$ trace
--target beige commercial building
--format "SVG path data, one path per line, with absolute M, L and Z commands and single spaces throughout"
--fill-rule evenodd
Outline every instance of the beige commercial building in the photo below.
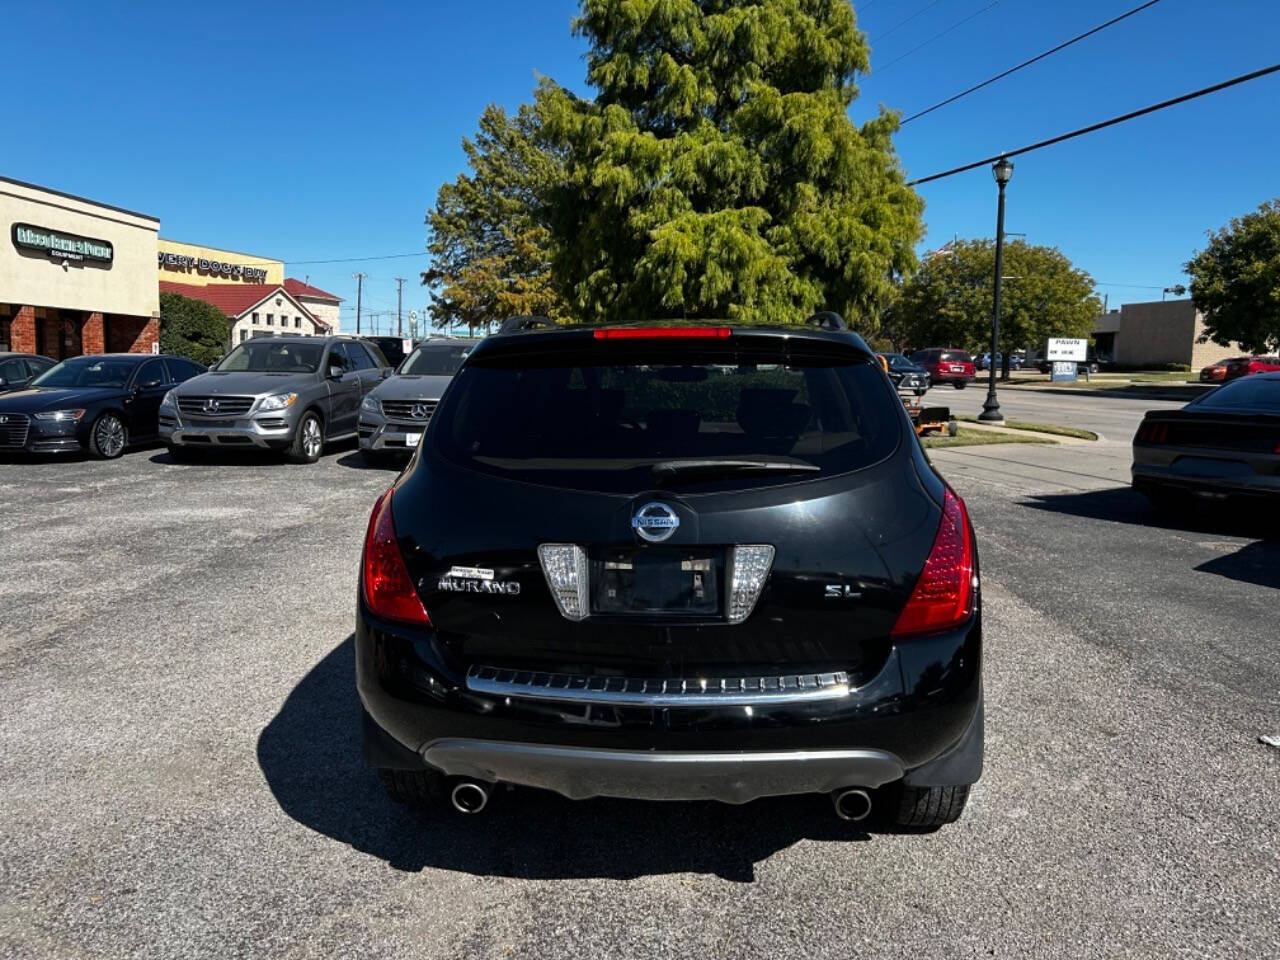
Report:
M 159 223 L 157 218 L 0 176 L 0 225 L 9 236 L 0 246 L 0 349 L 43 354 L 59 359 L 88 352 L 121 351 L 147 352 L 158 339 L 159 304 L 155 270 Z
M 1093 337 L 1097 355 L 1119 365 L 1137 367 L 1157 367 L 1169 364 L 1187 364 L 1193 371 L 1225 358 L 1245 352 L 1237 345 L 1221 346 L 1212 342 L 1199 342 L 1204 333 L 1203 317 L 1191 301 L 1186 299 L 1128 304 L 1099 316 L 1095 322 Z
M 0 245 L 0 350 L 43 354 L 58 360 L 82 354 L 113 352 L 149 352 L 157 348 L 160 334 L 160 292 L 176 293 L 216 305 L 228 318 L 228 347 L 253 337 L 280 334 L 324 335 L 339 330 L 340 297 L 285 275 L 285 262 L 269 257 L 161 238 L 158 218 L 0 176 L 0 227 L 8 232 L 8 242 Z

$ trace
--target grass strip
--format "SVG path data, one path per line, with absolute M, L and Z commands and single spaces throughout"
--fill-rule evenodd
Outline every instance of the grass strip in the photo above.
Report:
M 1054 424 L 1046 424 L 1017 420 L 1007 420 L 1001 425 L 1008 429 L 1070 437 L 1087 440 L 1095 441 L 1099 438 L 1096 433 L 1087 430 Z M 959 421 L 976 423 L 980 422 L 975 415 L 959 414 L 954 417 Z
M 955 437 L 933 434 L 924 435 L 921 439 L 922 445 L 927 448 L 945 448 L 978 445 L 1025 443 L 1051 444 L 1056 442 L 1045 437 L 1025 436 L 999 432 L 960 428 Z

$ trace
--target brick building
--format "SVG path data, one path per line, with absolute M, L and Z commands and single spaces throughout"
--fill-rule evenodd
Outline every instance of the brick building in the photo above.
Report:
M 41 353 L 55 359 L 95 352 L 150 352 L 159 334 L 159 305 L 155 269 L 159 220 L 153 217 L 0 176 L 0 227 L 9 235 L 0 242 L 0 350 Z

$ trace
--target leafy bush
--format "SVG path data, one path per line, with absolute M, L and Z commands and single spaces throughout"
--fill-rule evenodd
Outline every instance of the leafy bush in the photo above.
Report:
M 1163 370 L 1170 372 L 1190 372 L 1191 368 L 1190 364 L 1178 363 L 1167 363 L 1163 365 Z
M 165 292 L 160 294 L 160 346 L 162 352 L 184 356 L 202 364 L 210 364 L 226 353 L 229 340 L 229 319 L 218 308 L 210 304 L 174 293 Z

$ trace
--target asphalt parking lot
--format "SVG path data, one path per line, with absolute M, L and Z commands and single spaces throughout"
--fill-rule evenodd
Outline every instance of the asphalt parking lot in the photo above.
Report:
M 1207 515 L 1166 526 L 1121 484 L 1125 436 L 1098 448 L 1002 446 L 940 451 L 933 457 L 968 502 L 982 549 L 986 635 L 987 769 L 961 822 L 931 835 L 867 833 L 834 818 L 826 798 L 806 797 L 731 806 L 567 800 L 526 790 L 506 793 L 481 818 L 410 812 L 390 804 L 360 762 L 351 639 L 358 556 L 369 509 L 394 474 L 363 468 L 349 445 L 306 467 L 255 459 L 177 466 L 160 448 L 129 453 L 120 462 L 0 462 L 0 626 L 0 957 L 421 957 L 1280 956 L 1280 750 L 1258 743 L 1259 734 L 1280 734 L 1280 538 L 1249 518 Z M 1130 417 L 1095 398 L 1097 416 Z

